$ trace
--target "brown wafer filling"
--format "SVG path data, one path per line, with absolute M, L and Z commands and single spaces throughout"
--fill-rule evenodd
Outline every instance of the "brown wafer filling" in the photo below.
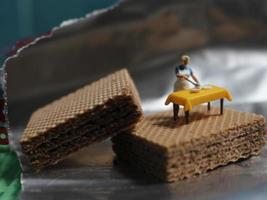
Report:
M 123 131 L 128 129 L 132 129 L 132 124 L 136 123 L 140 116 L 140 113 L 136 112 L 136 106 L 122 106 L 122 107 L 109 105 L 112 107 L 102 109 L 100 116 L 94 115 L 91 118 L 89 113 L 86 122 L 81 121 L 81 125 L 74 129 L 66 130 L 61 132 L 55 137 L 52 132 L 53 138 L 52 136 L 44 142 L 40 143 L 31 143 L 25 150 L 28 154 L 33 165 L 37 168 L 41 168 L 45 165 L 49 163 L 53 163 L 84 146 L 86 146 L 95 142 L 103 140 L 117 133 L 117 129 Z M 119 102 L 125 103 L 128 100 L 120 100 Z

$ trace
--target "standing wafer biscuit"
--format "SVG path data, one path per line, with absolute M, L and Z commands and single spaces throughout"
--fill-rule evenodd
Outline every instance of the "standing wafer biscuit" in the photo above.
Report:
M 218 115 L 218 108 L 213 108 L 208 114 L 205 107 L 199 106 L 192 113 L 192 119 L 190 124 L 184 124 L 184 120 L 180 120 L 178 123 L 172 119 L 172 115 L 171 111 L 154 114 L 146 117 L 137 124 L 135 131 L 117 135 L 112 139 L 113 143 L 113 148 L 119 159 L 126 161 L 133 167 L 164 181 L 170 182 L 194 176 L 194 175 L 203 173 L 209 170 L 238 160 L 242 158 L 246 158 L 252 155 L 258 155 L 265 143 L 264 137 L 266 133 L 265 126 L 265 120 L 263 116 L 250 113 L 239 112 L 231 109 L 226 109 L 223 115 Z
M 45 167 L 56 163 L 71 153 L 76 151 L 81 148 L 94 142 L 100 141 L 112 136 L 117 133 L 127 130 L 131 130 L 140 118 L 142 114 L 139 97 L 138 93 L 132 80 L 127 71 L 123 69 L 99 80 L 53 102 L 34 112 L 31 117 L 20 141 L 22 146 L 23 151 L 35 169 L 39 170 Z

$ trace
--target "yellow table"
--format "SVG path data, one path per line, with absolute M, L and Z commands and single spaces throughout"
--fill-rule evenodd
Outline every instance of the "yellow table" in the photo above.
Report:
M 223 114 L 223 106 L 224 98 L 225 98 L 230 101 L 232 100 L 232 97 L 228 90 L 217 86 L 212 85 L 211 84 L 209 89 L 202 88 L 199 92 L 195 93 L 193 92 L 189 89 L 171 93 L 167 98 L 165 104 L 166 105 L 170 104 L 168 103 L 173 103 L 174 120 L 175 119 L 176 120 L 178 116 L 179 109 L 179 105 L 185 106 L 184 107 L 186 122 L 187 123 L 189 123 L 189 111 L 191 111 L 193 106 L 198 105 L 204 103 L 208 103 L 208 110 L 210 110 L 210 102 L 216 100 L 220 99 L 220 113 Z

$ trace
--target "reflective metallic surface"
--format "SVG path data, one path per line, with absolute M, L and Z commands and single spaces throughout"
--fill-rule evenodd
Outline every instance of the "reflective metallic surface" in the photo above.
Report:
M 52 38 L 43 40 L 34 46 L 25 50 L 16 58 L 7 63 L 8 79 L 8 86 L 9 116 L 11 129 L 10 138 L 13 147 L 18 154 L 22 162 L 23 171 L 22 180 L 23 190 L 20 198 L 29 200 L 37 198 L 41 200 L 60 199 L 167 199 L 214 199 L 218 200 L 231 199 L 266 199 L 267 191 L 267 148 L 259 155 L 224 167 L 220 167 L 205 174 L 189 179 L 170 184 L 161 183 L 146 179 L 144 175 L 116 160 L 109 140 L 99 144 L 95 144 L 76 153 L 56 165 L 37 174 L 31 170 L 30 166 L 24 158 L 18 142 L 27 121 L 32 111 L 56 98 L 121 67 L 127 66 L 141 94 L 143 108 L 146 114 L 170 108 L 164 105 L 166 95 L 171 91 L 174 80 L 174 66 L 178 61 L 180 54 L 186 52 L 190 54 L 192 67 L 202 84 L 210 83 L 228 88 L 232 93 L 234 101 L 225 105 L 242 111 L 253 112 L 267 116 L 267 49 L 248 45 L 242 48 L 235 45 L 229 45 L 228 47 L 203 45 L 203 40 L 195 36 L 192 32 L 180 33 L 178 37 L 190 36 L 194 42 L 201 41 L 195 46 L 183 46 L 182 41 L 173 43 L 168 40 L 170 36 L 177 35 L 176 30 L 171 29 L 168 37 L 154 34 L 146 29 L 147 25 L 153 30 L 155 21 L 171 17 L 173 15 L 158 14 L 158 7 L 174 11 L 195 7 L 191 3 L 171 3 L 172 7 L 156 1 L 155 7 L 145 7 L 150 3 L 144 3 L 129 1 L 123 8 L 119 7 L 109 12 L 95 22 L 91 18 L 70 27 L 59 29 Z M 135 32 L 134 37 L 130 34 L 137 28 L 148 38 L 156 38 L 161 45 L 153 46 L 150 40 L 142 40 L 141 44 L 134 46 L 130 39 L 138 42 L 141 36 Z M 201 22 L 204 16 L 201 9 L 195 14 Z M 151 19 L 139 14 L 149 12 L 154 13 Z M 116 18 L 116 12 L 126 16 L 124 19 Z M 105 20 L 113 21 L 107 29 Z M 143 19 L 144 25 L 137 23 L 139 18 Z M 130 26 L 121 26 L 118 21 Z M 91 27 L 95 27 L 94 31 L 88 31 Z M 178 45 L 177 49 L 172 46 L 174 43 Z M 200 22 L 195 26 L 202 27 Z M 120 34 L 119 40 L 115 34 Z M 143 52 L 138 51 L 143 48 Z
M 65 160 L 57 165 L 38 174 L 31 171 L 28 164 L 24 162 L 24 173 L 22 177 L 23 191 L 21 195 L 21 199 L 35 199 L 37 194 L 39 199 L 56 199 L 64 197 L 64 199 L 135 199 L 139 198 L 144 199 L 175 199 L 179 198 L 184 199 L 218 199 L 265 199 L 267 183 L 267 150 L 266 148 L 260 156 L 255 157 L 222 167 L 197 177 L 171 184 L 165 184 L 154 182 L 154 180 L 148 180 L 141 174 L 121 163 L 117 161 L 111 149 L 111 145 L 110 140 L 84 149 Z M 230 88 L 234 98 L 234 102 L 227 105 L 242 111 L 255 112 L 267 116 L 266 95 L 267 94 L 265 86 L 261 83 L 267 80 L 267 62 L 264 58 L 265 52 L 258 51 L 258 55 L 263 54 L 261 69 L 262 74 L 250 73 L 250 79 L 242 78 L 242 73 L 246 74 L 246 70 L 251 70 L 242 63 L 246 56 L 243 55 L 243 51 L 231 50 L 222 50 L 214 49 L 196 52 L 192 54 L 192 60 L 196 62 L 195 73 L 199 75 L 202 82 L 215 83 Z M 161 96 L 159 91 L 158 98 L 143 98 L 143 108 L 147 113 L 165 109 L 164 104 L 165 96 Z M 143 92 L 150 87 L 156 87 L 160 89 L 161 84 L 158 80 L 158 76 L 147 75 L 146 83 L 140 87 Z M 165 78 L 159 71 L 161 78 L 168 81 L 173 79 L 172 66 L 168 66 L 166 70 L 170 72 Z M 19 130 L 15 129 L 13 141 L 20 152 L 17 142 L 21 133 Z M 213 59 L 217 58 L 220 62 L 221 55 L 225 56 L 223 60 L 227 63 L 231 63 L 235 61 L 235 65 L 215 63 Z M 236 56 L 232 56 L 227 57 L 228 52 Z M 164 92 L 166 95 L 171 88 L 169 84 L 169 89 Z M 252 64 L 254 59 L 250 56 L 251 62 Z M 139 82 L 138 76 L 134 81 Z M 257 50 L 251 50 L 253 54 Z M 259 59 L 257 55 L 255 61 Z M 258 89 L 253 91 L 253 87 Z

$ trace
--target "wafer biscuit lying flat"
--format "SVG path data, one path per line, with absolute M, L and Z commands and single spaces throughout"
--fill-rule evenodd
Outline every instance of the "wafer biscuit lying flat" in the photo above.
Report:
M 131 130 L 140 118 L 142 113 L 138 94 L 134 84 L 127 71 L 124 69 L 99 80 L 55 101 L 33 113 L 21 139 L 22 150 L 37 171 L 49 165 L 54 164 L 65 157 L 69 154 L 76 151 L 82 147 L 97 141 L 100 141 L 114 135 L 116 133 L 127 130 Z
M 265 144 L 264 135 L 266 134 L 265 127 L 265 120 L 263 116 L 250 113 L 238 112 L 231 109 L 225 109 L 224 115 L 218 115 L 220 109 L 214 108 L 208 113 L 205 107 L 200 106 L 195 108 L 191 115 L 191 122 L 188 124 L 184 124 L 184 120 L 180 118 L 179 122 L 173 120 L 172 116 L 172 112 L 164 112 L 151 115 L 146 117 L 136 125 L 136 130 L 131 133 L 117 135 L 112 139 L 113 143 L 113 148 L 118 158 L 125 161 L 134 167 L 148 174 L 168 182 L 179 180 L 203 173 L 209 170 L 238 160 L 242 158 L 246 158 L 252 155 L 257 155 Z

